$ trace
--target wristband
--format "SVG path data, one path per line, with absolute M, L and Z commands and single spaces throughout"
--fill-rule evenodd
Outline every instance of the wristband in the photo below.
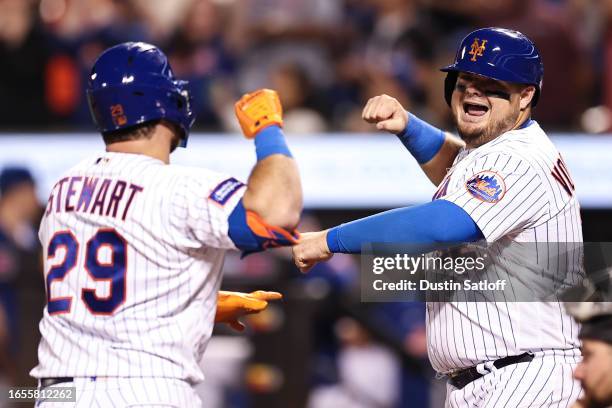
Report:
M 338 235 L 340 226 L 338 226 L 328 230 L 326 237 L 327 244 L 328 248 L 331 253 L 341 253 L 343 252 L 340 244 Z
M 292 157 L 291 153 L 286 143 L 285 138 L 281 129 L 278 125 L 271 125 L 259 131 L 255 137 L 255 143 L 257 160 L 259 161 L 271 155 L 278 154 L 284 155 L 288 157 Z
M 409 118 L 408 123 L 405 129 L 397 135 L 400 140 L 417 161 L 420 164 L 424 164 L 433 158 L 439 151 L 444 143 L 445 136 L 443 131 L 420 119 L 411 113 L 408 113 Z

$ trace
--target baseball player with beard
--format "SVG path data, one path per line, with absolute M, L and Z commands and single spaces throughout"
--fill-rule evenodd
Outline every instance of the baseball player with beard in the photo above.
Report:
M 170 165 L 170 154 L 178 146 L 185 147 L 194 119 L 186 83 L 175 78 L 165 55 L 153 45 L 142 43 L 123 43 L 103 52 L 92 69 L 87 92 L 93 118 L 103 137 L 106 150 L 84 160 L 65 173 L 53 188 L 38 232 L 45 256 L 46 305 L 40 327 L 39 363 L 30 374 L 39 380 L 40 391 L 61 387 L 76 387 L 76 402 L 60 403 L 39 399 L 38 407 L 197 407 L 202 405 L 192 386 L 203 380 L 200 362 L 216 320 L 241 330 L 240 315 L 264 309 L 268 301 L 281 295 L 260 291 L 249 294 L 219 292 L 224 255 L 227 250 L 258 251 L 271 247 L 294 244 L 302 204 L 301 187 L 297 167 L 282 134 L 282 109 L 276 92 L 264 89 L 244 96 L 236 105 L 236 114 L 246 137 L 254 140 L 257 159 L 247 182 L 206 169 Z
M 305 272 L 317 262 L 327 260 L 335 253 L 359 253 L 363 243 L 417 243 L 427 245 L 485 240 L 491 249 L 488 253 L 502 261 L 508 271 L 519 270 L 533 259 L 501 258 L 506 250 L 530 242 L 541 244 L 582 242 L 579 206 L 569 172 L 556 148 L 531 115 L 542 90 L 543 67 L 536 45 L 520 32 L 499 28 L 484 28 L 470 33 L 460 44 L 454 63 L 442 69 L 446 73 L 445 96 L 456 124 L 460 139 L 431 126 L 405 110 L 393 97 L 382 95 L 370 99 L 363 110 L 363 119 L 397 136 L 419 163 L 427 176 L 438 187 L 431 203 L 384 212 L 319 232 L 303 233 L 299 244 L 293 248 L 295 264 Z M 582 388 L 572 377 L 572 372 L 581 359 L 577 325 L 559 302 L 427 302 L 428 357 L 436 371 L 448 378 L 446 407 L 566 407 L 578 398 Z

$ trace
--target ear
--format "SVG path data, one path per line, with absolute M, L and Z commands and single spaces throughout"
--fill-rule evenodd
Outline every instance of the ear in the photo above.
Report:
M 535 87 L 531 85 L 524 88 L 520 91 L 520 109 L 523 110 L 530 106 L 531 102 L 532 101 L 535 94 Z

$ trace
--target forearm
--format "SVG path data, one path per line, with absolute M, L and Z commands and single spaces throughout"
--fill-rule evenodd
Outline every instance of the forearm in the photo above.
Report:
M 423 249 L 433 248 L 434 244 L 447 243 L 472 242 L 482 238 L 482 234 L 475 223 L 465 211 L 456 205 L 444 200 L 437 200 L 430 203 L 412 207 L 401 208 L 388 211 L 358 220 L 330 229 L 327 234 L 327 245 L 332 253 L 360 253 L 362 245 L 368 243 L 410 243 L 422 245 Z
M 442 181 L 446 175 L 448 170 L 453 164 L 456 157 L 461 148 L 465 146 L 464 142 L 455 136 L 447 132 L 443 135 L 445 136 L 444 142 L 433 158 L 426 162 L 420 164 L 422 170 L 434 185 L 438 186 Z
M 436 128 L 412 114 L 409 114 L 406 128 L 397 135 L 400 140 L 418 162 L 426 175 L 437 186 L 443 179 L 446 174 L 448 168 L 451 167 L 458 152 L 464 145 L 463 141 L 450 134 Z
M 244 209 L 257 213 L 266 223 L 291 230 L 297 226 L 302 208 L 302 190 L 297 165 L 284 141 L 281 129 L 277 126 L 271 126 L 262 130 L 255 138 L 256 149 L 258 161 L 250 174 L 247 185 L 247 189 L 243 198 Z

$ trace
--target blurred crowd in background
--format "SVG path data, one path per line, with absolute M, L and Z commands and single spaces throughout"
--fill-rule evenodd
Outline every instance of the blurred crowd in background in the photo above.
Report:
M 612 129 L 612 0 L 0 0 L 0 131 L 93 131 L 85 94 L 89 71 L 96 57 L 107 47 L 126 41 L 146 41 L 160 46 L 169 56 L 176 76 L 189 80 L 197 118 L 195 128 L 205 132 L 238 132 L 232 105 L 242 93 L 266 86 L 278 90 L 285 110 L 286 133 L 313 134 L 330 131 L 362 132 L 374 130 L 361 120 L 361 110 L 368 98 L 383 93 L 397 97 L 406 108 L 441 127 L 453 127 L 443 96 L 443 77 L 437 69 L 451 62 L 460 39 L 475 27 L 500 26 L 522 30 L 538 44 L 545 63 L 543 94 L 534 116 L 546 130 L 603 133 Z M 219 326 L 207 354 L 207 380 L 201 390 L 206 407 L 326 407 L 376 408 L 440 406 L 445 390 L 444 381 L 435 380 L 426 353 L 423 304 L 415 303 L 360 303 L 358 258 L 339 255 L 305 275 L 298 274 L 286 249 L 255 255 L 240 260 L 236 253 L 226 259 L 224 289 L 248 291 L 259 288 L 284 292 L 284 301 L 249 319 L 250 332 L 242 338 Z M 27 373 L 36 363 L 37 327 L 45 302 L 41 252 L 35 234 L 42 210 L 34 192 L 36 182 L 26 168 L 5 168 L 0 174 L 0 385 L 35 385 Z M 319 230 L 372 212 L 345 210 L 305 213 L 301 231 Z M 599 228 L 597 214 L 585 217 L 585 239 L 603 239 L 593 234 Z
M 437 69 L 451 62 L 460 39 L 475 27 L 502 26 L 522 31 L 538 44 L 545 64 L 544 93 L 535 115 L 547 130 L 568 130 L 598 133 L 611 129 L 610 110 L 612 106 L 612 0 L 177 0 L 0 0 L 0 129 L 92 130 L 84 91 L 91 65 L 102 50 L 123 41 L 147 41 L 159 46 L 169 54 L 176 75 L 190 81 L 197 114 L 196 128 L 206 131 L 236 131 L 231 105 L 242 93 L 264 86 L 278 89 L 285 108 L 287 131 L 293 133 L 372 130 L 360 120 L 360 110 L 369 97 L 385 92 L 398 98 L 406 107 L 441 127 L 451 126 L 442 93 L 442 75 Z

